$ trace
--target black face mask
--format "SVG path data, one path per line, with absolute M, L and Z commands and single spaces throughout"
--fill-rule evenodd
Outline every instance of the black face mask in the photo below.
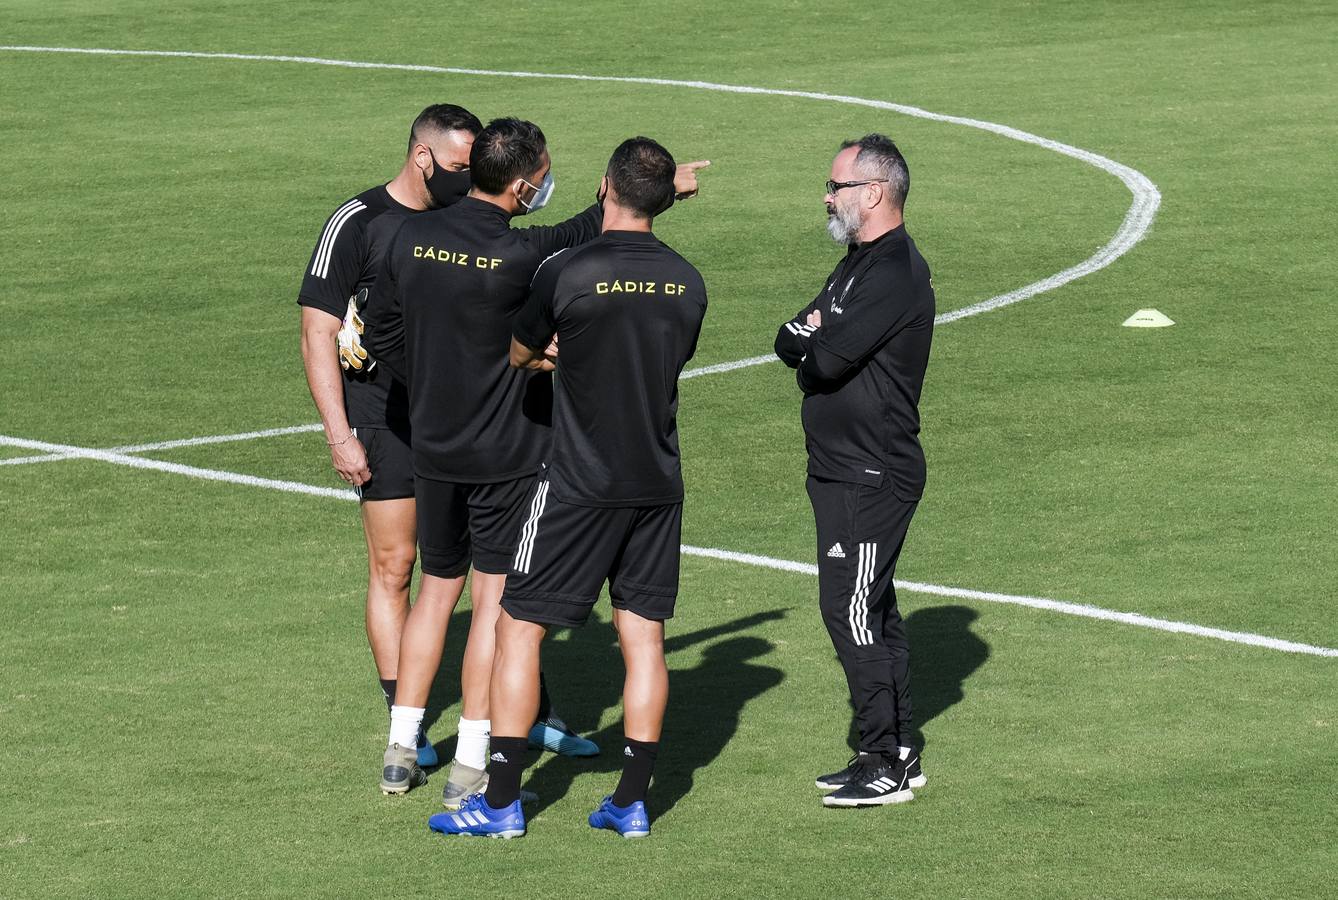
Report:
M 438 208 L 449 206 L 461 199 L 468 193 L 472 185 L 469 171 L 448 171 L 435 159 L 435 155 L 428 149 L 433 163 L 433 175 L 424 177 L 425 186 Z

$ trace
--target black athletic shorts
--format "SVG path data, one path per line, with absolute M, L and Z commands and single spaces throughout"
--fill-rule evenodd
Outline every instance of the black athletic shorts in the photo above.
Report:
M 533 489 L 519 541 L 503 593 L 502 607 L 516 619 L 554 626 L 578 626 L 585 623 L 605 582 L 609 582 L 612 605 L 653 621 L 672 618 L 678 590 L 682 504 L 624 508 L 590 507 L 566 503 L 551 495 L 548 481 L 539 481 Z
M 536 476 L 527 477 L 499 483 L 467 483 L 440 481 L 419 477 L 415 478 L 417 524 L 421 571 L 437 577 L 452 578 L 463 576 L 471 565 L 479 572 L 487 574 L 506 574 L 515 551 L 529 496 Z
M 415 494 L 412 453 L 407 437 L 392 429 L 359 427 L 352 429 L 356 438 L 364 447 L 371 479 L 360 487 L 355 489 L 361 502 L 371 501 L 413 498 Z

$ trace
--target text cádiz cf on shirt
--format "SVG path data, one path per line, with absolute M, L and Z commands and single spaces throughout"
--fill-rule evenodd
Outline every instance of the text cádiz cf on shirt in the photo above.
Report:
M 463 575 L 472 561 L 480 572 L 506 574 L 519 532 L 522 501 L 549 446 L 552 387 L 550 375 L 511 368 L 509 360 L 512 320 L 525 301 L 531 280 L 544 258 L 597 237 L 602 219 L 597 205 L 556 226 L 511 227 L 509 214 L 487 201 L 468 196 L 451 207 L 405 219 L 386 254 L 371 295 L 366 316 L 368 351 L 407 384 L 419 502 L 419 541 L 423 572 L 446 579 Z M 473 512 L 462 521 L 464 505 L 455 486 L 496 486 L 469 490 Z M 424 493 L 452 492 L 424 506 Z M 492 514 L 477 514 L 485 506 Z
M 553 443 L 501 604 L 515 618 L 547 625 L 578 626 L 584 623 L 607 579 L 613 605 L 654 621 L 672 617 L 678 588 L 683 483 L 676 418 L 679 375 L 694 353 L 708 302 L 703 278 L 691 264 L 649 232 L 609 230 L 596 240 L 553 257 L 537 272 L 529 301 L 515 321 L 515 340 L 530 348 L 542 348 L 555 333 L 560 341 L 554 403 Z

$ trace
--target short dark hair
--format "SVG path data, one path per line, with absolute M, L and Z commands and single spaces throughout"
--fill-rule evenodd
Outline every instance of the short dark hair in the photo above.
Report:
M 473 184 L 486 194 L 500 194 L 516 178 L 529 178 L 540 165 L 546 148 L 546 139 L 539 127 L 531 122 L 509 117 L 491 120 L 476 136 L 470 155 L 470 171 Z
M 897 209 L 903 208 L 910 186 L 910 175 L 907 163 L 894 142 L 886 136 L 878 133 L 872 133 L 858 139 L 845 141 L 841 145 L 841 151 L 853 147 L 860 147 L 854 162 L 862 176 L 871 176 L 887 180 L 892 206 Z
M 607 173 L 611 187 L 616 193 L 620 205 L 634 212 L 640 217 L 651 218 L 667 210 L 675 200 L 674 181 L 676 165 L 672 155 L 661 145 L 648 137 L 638 136 L 626 140 L 616 148 L 608 164 Z
M 482 130 L 482 124 L 476 116 L 462 107 L 452 104 L 435 104 L 427 107 L 417 116 L 412 125 L 409 140 L 408 152 L 412 153 L 414 144 L 422 141 L 428 132 L 465 131 L 475 136 Z

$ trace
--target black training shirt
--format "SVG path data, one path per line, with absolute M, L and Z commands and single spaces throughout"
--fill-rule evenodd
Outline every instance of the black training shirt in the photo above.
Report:
M 393 200 L 384 184 L 365 191 L 341 205 L 327 220 L 307 267 L 298 298 L 299 305 L 321 310 L 342 321 L 346 313 L 349 299 L 372 283 L 389 239 L 401 223 L 403 217 L 417 212 Z M 344 403 L 350 426 L 408 428 L 408 405 L 405 387 L 378 365 L 369 372 L 344 371 Z
M 494 204 L 468 196 L 451 207 L 406 218 L 388 248 L 364 313 L 367 351 L 408 385 L 415 473 L 429 479 L 471 483 L 504 481 L 534 473 L 547 452 L 551 420 L 551 378 L 547 374 L 515 369 L 508 362 L 513 318 L 525 301 L 532 278 L 545 257 L 598 236 L 602 216 L 596 206 L 558 225 L 512 229 L 509 216 Z
M 777 331 L 776 355 L 797 371 L 797 381 L 804 394 L 802 413 L 811 476 L 879 486 L 887 477 L 896 495 L 907 500 L 920 499 L 925 483 L 925 460 L 919 441 L 918 405 L 931 345 L 936 304 L 929 269 L 903 225 L 872 241 L 851 246 L 817 298 Z M 822 323 L 816 330 L 806 325 L 807 315 L 820 308 Z
M 598 507 L 648 506 L 682 502 L 683 490 L 676 419 L 679 374 L 694 353 L 707 302 L 704 280 L 692 265 L 648 232 L 610 231 L 582 247 L 557 254 L 544 263 L 536 275 L 529 300 L 514 322 L 516 340 L 533 349 L 545 348 L 554 332 L 558 337 L 558 364 L 554 386 L 553 443 L 547 473 L 553 493 L 563 502 Z

